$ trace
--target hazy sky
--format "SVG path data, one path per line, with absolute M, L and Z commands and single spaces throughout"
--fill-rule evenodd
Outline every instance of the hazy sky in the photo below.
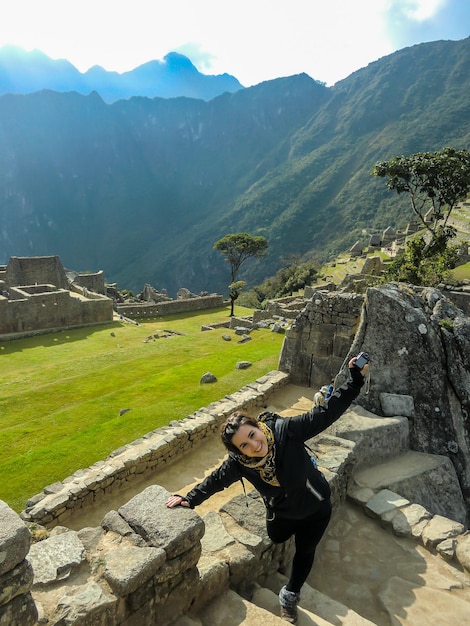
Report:
M 52 58 L 65 58 L 83 73 L 95 64 L 119 72 L 127 71 L 151 60 L 161 60 L 168 52 L 177 51 L 189 57 L 199 71 L 208 74 L 230 73 L 246 87 L 266 80 L 305 72 L 315 79 L 331 85 L 371 62 L 402 48 L 418 43 L 443 39 L 459 40 L 470 36 L 470 0 L 112 0 L 3 0 L 0 15 L 0 46 L 13 44 L 28 50 L 39 49 Z

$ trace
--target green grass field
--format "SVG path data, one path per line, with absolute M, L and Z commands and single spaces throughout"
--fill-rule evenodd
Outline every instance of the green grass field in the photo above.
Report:
M 31 338 L 0 343 L 2 370 L 0 402 L 0 498 L 18 512 L 24 509 L 27 499 L 52 482 L 62 480 L 76 471 L 104 458 L 114 450 L 156 428 L 182 418 L 240 388 L 277 367 L 283 336 L 268 330 L 256 330 L 251 333 L 252 341 L 238 344 L 240 337 L 226 328 L 201 332 L 201 325 L 229 320 L 230 307 L 221 309 L 143 321 L 138 326 L 117 321 L 108 325 L 64 331 Z M 218 383 L 200 385 L 200 378 L 208 370 L 218 378 Z M 183 334 L 145 340 L 155 334 L 162 334 L 166 328 Z M 253 365 L 245 370 L 234 367 L 239 360 L 250 360 Z M 236 307 L 235 315 L 251 314 L 251 310 Z M 224 333 L 232 335 L 231 342 L 221 339 Z M 131 409 L 120 416 L 120 409 Z
M 458 267 L 451 271 L 451 276 L 455 281 L 459 281 L 470 280 L 470 262 L 465 264 Z

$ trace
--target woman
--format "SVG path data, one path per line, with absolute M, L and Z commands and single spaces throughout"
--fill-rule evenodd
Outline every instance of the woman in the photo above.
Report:
M 222 440 L 229 453 L 228 458 L 203 481 L 183 497 L 177 494 L 170 496 L 166 504 L 169 508 L 180 506 L 194 508 L 214 494 L 243 478 L 249 480 L 262 496 L 267 510 L 267 533 L 273 543 L 281 543 L 295 536 L 295 551 L 289 581 L 280 589 L 279 596 L 282 619 L 294 624 L 297 620 L 297 608 L 300 598 L 300 591 L 312 568 L 316 548 L 328 525 L 331 514 L 330 489 L 328 483 L 313 461 L 305 448 L 304 442 L 326 429 L 344 413 L 359 393 L 364 381 L 363 377 L 368 366 L 360 370 L 354 365 L 356 356 L 349 361 L 350 380 L 336 390 L 325 405 L 312 408 L 309 412 L 288 418 L 265 412 L 257 419 L 238 411 L 231 414 L 222 427 L 221 434 Z

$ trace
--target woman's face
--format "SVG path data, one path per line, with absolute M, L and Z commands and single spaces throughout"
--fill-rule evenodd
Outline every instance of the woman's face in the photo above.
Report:
M 268 452 L 267 440 L 264 433 L 260 428 L 247 424 L 242 424 L 233 436 L 231 441 L 242 454 L 251 457 L 264 457 Z

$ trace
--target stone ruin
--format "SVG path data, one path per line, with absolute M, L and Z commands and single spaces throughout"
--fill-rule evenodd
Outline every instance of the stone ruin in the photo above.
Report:
M 82 273 L 65 269 L 59 256 L 44 256 L 40 257 L 11 257 L 8 264 L 0 267 L 0 339 L 4 340 L 78 327 L 108 323 L 113 321 L 116 311 L 122 318 L 155 317 L 200 310 L 224 307 L 223 296 L 206 292 L 197 295 L 184 288 L 179 289 L 176 301 L 167 295 L 166 289 L 160 292 L 149 284 L 145 284 L 142 293 L 135 297 L 125 298 L 115 284 L 106 284 L 103 271 Z
M 67 273 L 57 255 L 43 257 L 11 257 L 8 265 L 0 267 L 0 337 L 6 339 L 83 326 L 109 323 L 113 318 L 112 301 L 104 295 L 104 276 L 102 272 L 95 274 L 80 274 L 76 272 Z
M 200 310 L 224 307 L 224 299 L 222 295 L 206 292 L 202 292 L 198 295 L 185 288 L 179 288 L 176 299 L 169 297 L 166 290 L 159 291 L 149 284 L 145 284 L 142 292 L 136 296 L 124 297 L 115 290 L 112 296 L 115 302 L 115 309 L 117 313 L 127 318 L 146 317 L 157 317 Z

